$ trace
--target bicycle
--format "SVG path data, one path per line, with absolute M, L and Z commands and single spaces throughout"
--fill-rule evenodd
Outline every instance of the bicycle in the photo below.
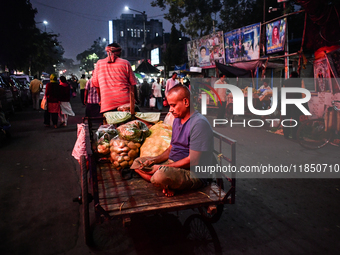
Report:
M 326 128 L 325 119 L 321 118 L 322 119 L 310 119 L 302 123 L 298 129 L 297 136 L 299 144 L 305 148 L 310 149 L 319 149 L 325 146 L 329 143 L 336 146 L 340 145 L 331 142 L 336 140 L 334 140 L 334 136 L 338 132 L 329 128 Z M 336 112 L 340 110 L 334 103 L 340 103 L 340 101 L 332 101 L 332 106 Z M 325 114 L 327 114 L 327 110 L 326 108 Z

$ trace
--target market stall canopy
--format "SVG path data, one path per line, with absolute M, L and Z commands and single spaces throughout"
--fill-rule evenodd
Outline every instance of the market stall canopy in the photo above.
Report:
M 220 72 L 228 77 L 234 77 L 247 78 L 251 78 L 251 71 L 232 66 L 229 66 L 216 62 L 216 66 L 220 71 Z
M 144 78 L 143 75 L 140 74 L 135 72 L 136 73 L 134 73 L 137 78 L 139 79 L 143 79 Z
M 154 73 L 158 73 L 160 72 L 157 68 L 146 61 L 144 61 L 136 68 L 135 72 L 140 73 L 142 72 L 148 74 Z

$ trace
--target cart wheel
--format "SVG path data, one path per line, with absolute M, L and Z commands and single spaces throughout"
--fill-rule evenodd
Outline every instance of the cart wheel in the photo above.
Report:
M 84 232 L 85 242 L 88 246 L 90 243 L 90 229 L 89 214 L 89 210 L 88 191 L 88 186 L 87 171 L 88 173 L 87 167 L 86 160 L 85 156 L 81 156 L 80 160 L 81 172 L 82 179 L 81 180 L 82 195 L 83 215 L 83 220 Z
M 185 222 L 183 226 L 186 234 L 187 247 L 188 249 L 186 254 L 222 254 L 222 250 L 220 242 L 218 236 L 215 231 L 211 223 L 205 221 L 201 215 L 195 214 L 189 217 Z
M 218 204 L 217 206 L 217 210 L 215 213 L 211 214 L 208 212 L 208 207 L 199 207 L 198 209 L 200 213 L 204 219 L 211 223 L 216 223 L 220 218 L 223 212 L 224 206 L 224 204 Z M 224 187 L 223 179 L 217 179 L 216 182 L 217 185 L 223 189 Z

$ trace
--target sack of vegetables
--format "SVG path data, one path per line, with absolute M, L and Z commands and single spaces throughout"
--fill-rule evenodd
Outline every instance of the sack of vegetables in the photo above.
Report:
M 150 128 L 151 136 L 147 137 L 140 150 L 140 156 L 143 157 L 152 157 L 157 156 L 161 154 L 170 146 L 172 134 L 172 127 L 169 125 L 159 122 Z
M 96 133 L 97 139 L 97 152 L 103 155 L 109 154 L 110 152 L 110 140 L 115 137 L 117 136 L 117 131 L 114 127 L 113 125 L 101 125 L 98 129 Z
M 143 142 L 145 138 L 149 136 L 150 132 L 146 124 L 141 121 L 137 120 L 135 120 L 127 123 L 118 127 L 117 130 L 120 138 L 124 140 L 133 141 L 131 142 L 141 143 Z
M 116 169 L 119 170 L 123 169 L 127 167 L 131 166 L 135 158 L 137 158 L 139 154 L 139 149 L 141 146 L 141 144 L 130 141 L 124 140 L 117 137 L 113 139 L 111 139 L 109 146 L 110 146 L 111 156 L 111 161 Z

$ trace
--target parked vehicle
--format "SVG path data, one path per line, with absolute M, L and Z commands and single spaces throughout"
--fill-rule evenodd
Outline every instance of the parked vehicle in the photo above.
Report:
M 11 78 L 17 83 L 20 90 L 21 97 L 22 103 L 26 106 L 28 106 L 32 101 L 31 97 L 31 93 L 29 89 L 30 81 L 29 83 L 29 78 L 28 76 L 26 77 L 15 75 L 11 75 Z M 20 78 L 17 78 L 18 77 Z
M 3 143 L 11 137 L 11 135 L 10 130 L 11 126 L 9 122 L 1 108 L 0 109 L 0 146 L 4 144 Z
M 22 109 L 23 105 L 21 97 L 21 93 L 18 82 L 16 81 L 11 77 L 3 75 L 1 75 L 6 87 L 12 91 L 13 97 L 14 107 L 20 110 Z
M 15 110 L 14 109 L 14 101 L 13 94 L 10 88 L 8 88 L 8 87 L 1 76 L 0 77 L 0 107 L 6 115 L 11 114 L 13 114 Z

